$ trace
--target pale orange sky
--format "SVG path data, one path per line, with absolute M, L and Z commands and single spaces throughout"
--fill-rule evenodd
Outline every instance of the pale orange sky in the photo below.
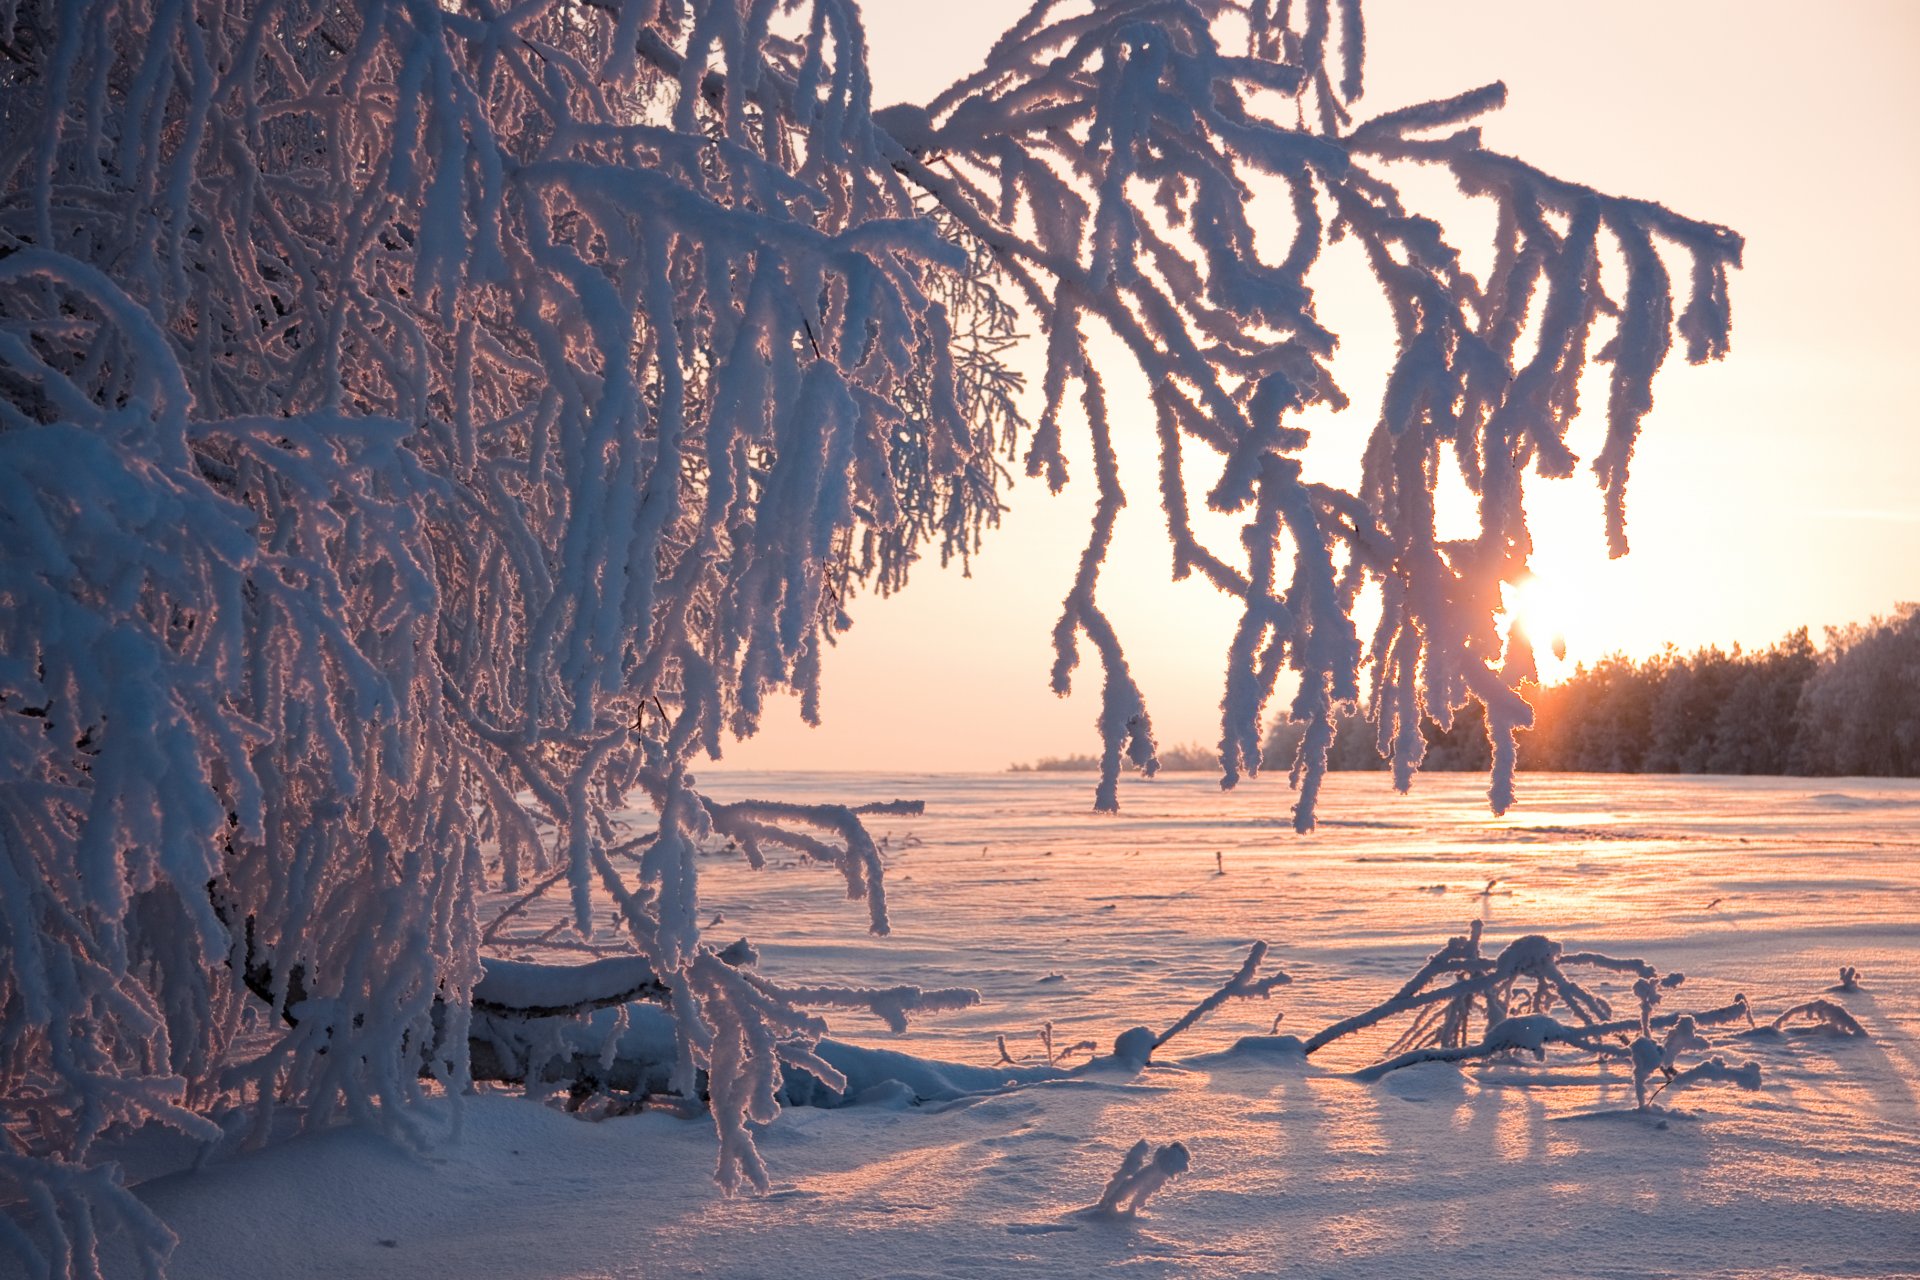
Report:
M 1510 104 L 1482 125 L 1489 144 L 1576 180 L 1732 226 L 1747 238 L 1745 268 L 1733 276 L 1734 349 L 1725 363 L 1691 368 L 1676 354 L 1655 383 L 1655 406 L 1634 458 L 1628 510 L 1632 555 L 1606 560 L 1599 495 L 1588 473 L 1529 491 L 1538 570 L 1574 659 L 1712 644 L 1766 645 L 1793 628 L 1861 619 L 1920 596 L 1920 418 L 1912 388 L 1920 362 L 1920 251 L 1912 226 L 1920 201 L 1920 5 L 1891 0 L 1835 6 L 1815 21 L 1804 6 L 1773 2 L 1542 4 L 1534 0 L 1369 0 L 1366 115 L 1503 78 Z M 825 659 L 822 728 L 807 729 L 791 702 L 774 703 L 758 738 L 729 747 L 728 767 L 996 771 L 1015 761 L 1097 750 L 1098 667 L 1083 664 L 1071 699 L 1049 693 L 1050 633 L 1085 536 L 1092 488 L 1079 480 L 1058 498 L 1022 478 L 969 579 L 925 565 L 902 596 L 856 601 L 856 626 Z M 1141 414 L 1121 449 L 1128 506 L 1101 586 L 1163 744 L 1217 741 L 1223 654 L 1237 613 L 1198 579 L 1170 585 L 1164 527 L 1151 477 L 1150 417 Z M 951 7 L 914 0 L 870 0 L 865 9 L 877 103 L 924 99 L 974 66 L 1023 4 L 989 0 Z M 1353 464 L 1373 418 L 1393 336 L 1364 275 L 1336 288 L 1331 274 L 1316 284 L 1323 317 L 1344 339 L 1337 371 L 1355 407 L 1317 423 L 1312 464 L 1331 478 Z M 1597 419 L 1571 441 L 1585 458 L 1597 447 Z M 1127 404 L 1124 378 L 1112 378 L 1111 402 Z

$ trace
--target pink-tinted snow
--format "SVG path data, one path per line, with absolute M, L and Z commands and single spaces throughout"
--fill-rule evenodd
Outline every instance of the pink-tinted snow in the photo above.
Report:
M 590 1124 L 501 1092 L 466 1101 L 462 1132 L 419 1159 L 366 1132 L 338 1131 L 145 1184 L 141 1193 L 182 1234 L 174 1274 L 195 1277 L 778 1277 L 1091 1275 L 1211 1276 L 1893 1276 L 1920 1272 L 1920 783 L 1522 776 L 1521 804 L 1503 821 L 1487 817 L 1480 778 L 1428 776 L 1397 798 L 1381 774 L 1330 779 L 1316 836 L 1294 836 L 1278 778 L 1222 795 L 1211 778 L 1180 774 L 1123 788 L 1119 817 L 1090 816 L 1086 776 L 901 777 L 708 773 L 701 785 L 718 799 L 927 800 L 925 817 L 873 819 L 888 866 L 893 935 L 875 940 L 832 868 L 771 866 L 758 874 L 718 847 L 701 867 L 708 940 L 752 939 L 769 977 L 979 987 L 986 1001 L 890 1036 L 875 1018 L 837 1017 L 835 1037 L 987 1066 L 1002 1034 L 1015 1055 L 1038 1055 L 1045 1021 L 1059 1046 L 1171 1022 L 1232 974 L 1259 938 L 1294 981 L 1265 1000 L 1233 1000 L 1155 1055 L 1165 1064 L 922 1108 L 881 1090 L 870 1106 L 790 1109 L 761 1136 L 776 1191 L 727 1203 L 714 1190 L 712 1124 L 653 1113 Z M 1671 1110 L 1636 1116 L 1631 1068 L 1564 1055 L 1475 1066 L 1421 1065 L 1364 1085 L 1341 1074 L 1373 1060 L 1399 1027 L 1336 1043 L 1314 1056 L 1212 1052 L 1273 1028 L 1302 1035 L 1389 996 L 1431 950 L 1481 917 L 1490 951 L 1530 932 L 1689 975 L 1663 1010 L 1705 1009 L 1744 991 L 1760 1021 L 1815 994 L 1843 1003 L 1873 1037 L 1712 1035 L 1730 1061 L 1759 1060 L 1758 1092 L 1711 1084 L 1660 1099 Z M 1082 1216 L 1139 1139 L 1185 1145 L 1192 1165 L 1131 1222 Z M 502 933 L 536 936 L 567 909 L 555 899 Z M 1607 975 L 1595 986 L 1629 1009 L 1632 974 Z M 1859 992 L 1830 994 L 1843 964 L 1860 969 Z

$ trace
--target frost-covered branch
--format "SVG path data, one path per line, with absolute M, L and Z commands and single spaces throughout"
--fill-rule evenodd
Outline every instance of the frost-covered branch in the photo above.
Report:
M 1256 941 L 1240 969 L 1221 987 L 1204 998 L 1163 1032 L 1153 1038 L 1151 1049 L 1158 1050 L 1180 1033 L 1194 1025 L 1231 998 L 1253 998 L 1266 999 L 1274 988 L 1292 983 L 1291 976 L 1277 970 L 1265 977 L 1256 977 L 1269 949 L 1265 941 Z
M 1394 996 L 1370 1009 L 1328 1026 L 1303 1042 L 1309 1054 L 1338 1039 L 1400 1015 L 1415 1015 L 1389 1052 L 1433 1048 L 1457 1052 L 1446 1061 L 1511 1047 L 1498 1038 L 1502 1024 L 1521 1013 L 1541 1020 L 1548 1039 L 1576 1038 L 1593 1042 L 1635 1031 L 1645 1034 L 1674 1020 L 1650 1015 L 1660 989 L 1678 987 L 1685 977 L 1676 973 L 1662 977 L 1645 961 L 1615 958 L 1592 952 L 1564 953 L 1561 944 L 1539 934 L 1515 938 L 1495 958 L 1484 957 L 1480 950 L 1482 923 L 1475 920 L 1468 934 L 1454 937 L 1428 960 Z M 1571 966 L 1636 975 L 1635 991 L 1643 1003 L 1639 1019 L 1614 1023 L 1611 1004 L 1567 973 Z M 1747 1014 L 1744 996 L 1727 1009 L 1694 1016 L 1706 1025 Z M 1557 1005 L 1565 1008 L 1578 1020 L 1571 1032 L 1545 1015 Z M 1477 1017 L 1485 1030 L 1476 1047 L 1469 1028 Z
M 1681 986 L 1683 974 L 1664 975 L 1645 961 L 1588 952 L 1565 952 L 1560 944 L 1537 934 L 1518 937 L 1490 961 L 1480 954 L 1481 926 L 1477 920 L 1472 929 L 1433 954 L 1400 991 L 1374 1008 L 1329 1026 L 1300 1045 L 1306 1053 L 1392 1017 L 1413 1016 L 1384 1059 L 1351 1073 L 1356 1080 L 1374 1081 L 1396 1070 L 1427 1063 L 1459 1063 L 1528 1054 L 1541 1059 L 1554 1044 L 1596 1059 L 1622 1061 L 1631 1068 L 1639 1110 L 1647 1111 L 1663 1090 L 1705 1082 L 1730 1083 L 1749 1091 L 1760 1088 L 1760 1068 L 1754 1061 L 1732 1068 L 1719 1055 L 1683 1068 L 1681 1057 L 1709 1053 L 1715 1046 L 1703 1029 L 1755 1021 L 1744 994 L 1716 1009 L 1654 1016 L 1661 992 Z M 1567 976 L 1566 965 L 1632 976 L 1641 1011 L 1637 1018 L 1611 1019 L 1611 1005 Z M 1839 1006 L 1817 999 L 1785 1011 L 1767 1030 L 1805 1013 L 1824 1025 L 1865 1034 Z M 1573 1015 L 1568 1020 L 1550 1014 L 1557 1004 Z M 1477 1038 L 1470 1031 L 1476 1015 L 1482 1027 Z
M 817 719 L 819 662 L 859 588 L 896 590 L 925 549 L 963 558 L 999 512 L 997 447 L 1020 425 L 1003 354 L 1013 320 L 962 234 L 917 208 L 873 128 L 857 9 L 834 0 L 748 15 L 728 4 L 460 6 L 26 3 L 6 6 L 9 59 L 0 94 L 0 703 L 1 1093 L 8 1142 L 35 1168 L 84 1163 L 101 1125 L 206 1108 L 242 1090 L 265 1112 L 285 1100 L 321 1124 L 339 1112 L 405 1127 L 425 1044 L 449 1045 L 444 1080 L 465 1079 L 466 1019 L 671 992 L 689 1060 L 707 1070 L 729 1027 L 774 1025 L 794 1060 L 823 1028 L 700 957 L 693 844 L 709 822 L 684 763 L 757 726 L 769 694 L 792 689 Z M 561 872 L 582 933 L 607 894 L 639 953 L 620 983 L 502 1004 L 487 998 L 472 905 L 482 888 Z M 822 815 L 839 866 L 885 928 L 879 862 L 855 814 Z M 234 1060 L 251 975 L 291 1022 L 264 1055 Z M 660 819 L 637 873 L 613 863 L 615 813 L 639 793 Z M 55 1200 L 41 1225 L 62 1241 L 84 1225 Z
M 1651 402 L 1649 387 L 1677 332 L 1695 362 L 1725 354 L 1728 326 L 1726 271 L 1739 262 L 1739 237 L 1644 201 L 1607 196 L 1483 148 L 1471 120 L 1505 102 L 1500 84 L 1355 123 L 1365 43 L 1359 5 L 1042 1 L 996 44 L 985 66 L 927 104 L 882 112 L 896 167 L 993 252 L 1047 336 L 1044 404 L 1025 466 L 1056 490 L 1067 481 L 1062 442 L 1077 385 L 1100 497 L 1086 551 L 1056 629 L 1055 690 L 1067 691 L 1083 635 L 1105 666 L 1097 807 L 1112 808 L 1121 760 L 1155 771 L 1148 711 L 1096 596 L 1115 515 L 1125 501 L 1115 474 L 1112 418 L 1087 345 L 1099 329 L 1113 333 L 1151 388 L 1159 489 L 1176 579 L 1195 572 L 1242 603 L 1243 618 L 1226 655 L 1220 752 L 1225 786 L 1260 768 L 1260 721 L 1285 669 L 1300 680 L 1287 714 L 1309 723 L 1294 768 L 1298 826 L 1309 828 L 1336 710 L 1359 699 L 1363 649 L 1351 618 L 1361 582 L 1379 583 L 1385 607 L 1369 648 L 1377 742 L 1404 790 L 1423 755 L 1422 716 L 1445 726 L 1470 697 L 1486 705 L 1494 749 L 1493 809 L 1512 803 L 1513 734 L 1532 719 L 1517 689 L 1531 662 L 1501 634 L 1501 583 L 1520 579 L 1529 559 L 1523 475 L 1566 476 L 1576 463 L 1564 440 L 1588 361 L 1613 362 L 1606 444 L 1596 460 L 1615 554 L 1625 552 L 1624 486 L 1633 444 Z M 1349 404 L 1330 371 L 1335 337 L 1317 319 L 1310 270 L 1337 239 L 1353 243 L 1382 283 L 1399 344 L 1354 495 L 1301 482 L 1302 410 Z M 1476 278 L 1436 218 L 1408 209 L 1393 180 L 1395 165 L 1445 165 L 1464 193 L 1492 204 L 1497 225 L 1491 265 Z M 1454 465 L 1480 501 L 1480 533 L 1462 542 L 1438 538 L 1432 490 L 1439 466 Z M 1206 547 L 1190 523 L 1196 485 L 1212 511 L 1244 514 L 1243 552 Z M 1284 194 L 1292 221 L 1262 254 L 1248 210 L 1254 192 Z M 1676 319 L 1663 245 L 1689 259 L 1691 297 Z M 1601 266 L 1611 250 L 1626 264 L 1617 282 Z
M 1868 1034 L 1856 1019 L 1839 1003 L 1821 998 L 1814 998 L 1795 1005 L 1784 1011 L 1768 1025 L 1768 1029 L 1777 1032 L 1795 1019 L 1802 1018 L 1816 1027 L 1826 1028 L 1845 1036 L 1866 1038 Z

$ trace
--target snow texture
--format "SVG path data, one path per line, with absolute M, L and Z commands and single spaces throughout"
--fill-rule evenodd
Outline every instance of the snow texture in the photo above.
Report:
M 112 1148 L 144 1204 L 181 1234 L 173 1271 L 199 1280 L 334 1280 L 342 1275 L 437 1274 L 541 1280 L 632 1274 L 829 1278 L 913 1275 L 1230 1277 L 1290 1272 L 1347 1280 L 1408 1273 L 1454 1280 L 1509 1274 L 1604 1277 L 1894 1276 L 1911 1272 L 1920 1206 L 1920 949 L 1910 909 L 1920 878 L 1912 819 L 1920 784 L 1848 781 L 1844 808 L 1782 780 L 1540 776 L 1526 819 L 1488 822 L 1473 778 L 1440 776 L 1383 805 L 1375 778 L 1330 778 L 1320 834 L 1304 849 L 1273 816 L 1278 777 L 1223 797 L 1204 775 L 1127 783 L 1120 817 L 1073 814 L 1075 779 L 1032 775 L 916 779 L 712 774 L 702 780 L 717 796 L 925 795 L 927 816 L 893 826 L 892 878 L 903 884 L 890 940 L 848 934 L 836 878 L 707 859 L 706 897 L 763 944 L 760 967 L 775 982 L 829 968 L 864 987 L 981 985 L 988 1000 L 894 1035 L 868 1015 L 852 1015 L 819 1050 L 861 1088 L 850 1106 L 795 1106 L 757 1136 L 774 1190 L 757 1201 L 719 1204 L 712 1183 L 714 1128 L 664 1107 L 595 1123 L 489 1089 L 466 1101 L 461 1131 L 425 1161 L 363 1127 L 340 1127 L 251 1153 L 233 1137 L 196 1172 L 169 1175 L 133 1146 Z M 1823 988 L 1843 961 L 1875 974 L 1871 993 L 1840 997 L 1873 1038 L 1745 1034 L 1745 1020 L 1697 1029 L 1722 1047 L 1678 1059 L 1760 1063 L 1757 1092 L 1722 1083 L 1662 1097 L 1640 1114 L 1628 1063 L 1566 1049 L 1398 1070 L 1372 1085 L 1352 1078 L 1398 1035 L 1395 1021 L 1305 1055 L 1271 1023 L 1310 1032 L 1397 992 L 1465 914 L 1485 913 L 1484 953 L 1529 933 L 1563 941 L 1563 952 L 1638 957 L 1690 974 L 1669 1007 L 1725 1007 L 1741 992 L 1765 1020 Z M 1168 1027 L 1265 936 L 1295 981 L 1263 1001 L 1229 1001 L 1137 1071 L 1112 1064 L 1008 1091 L 994 1036 L 1021 1052 L 1045 1020 L 1063 1037 L 1109 1040 L 1129 1022 Z M 1140 1136 L 1187 1146 L 1192 1166 L 1131 1221 L 1082 1216 Z M 883 1082 L 937 1062 L 974 1065 L 950 1098 L 918 1105 Z M 1579 976 L 1638 1031 L 1629 974 L 1589 968 Z M 641 1004 L 632 1022 L 672 1053 L 671 1015 Z M 522 929 L 531 938 L 567 914 L 564 900 L 541 900 Z M 109 1273 L 132 1274 L 130 1240 L 107 1231 Z M 870 1074 L 838 1049 L 849 1040 L 886 1049 Z M 1214 877 L 1212 851 L 1226 847 L 1235 874 Z M 1496 875 L 1512 897 L 1474 897 Z M 437 1101 L 422 1123 L 450 1123 Z

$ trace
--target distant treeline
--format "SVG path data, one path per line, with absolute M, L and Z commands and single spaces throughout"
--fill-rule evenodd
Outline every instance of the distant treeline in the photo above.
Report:
M 1520 769 L 1577 772 L 1920 776 L 1920 604 L 1901 604 L 1892 617 L 1827 630 L 1827 645 L 1817 651 L 1803 628 L 1763 651 L 1705 649 L 1684 656 L 1672 650 L 1640 662 L 1618 654 L 1577 670 L 1563 682 L 1525 690 L 1536 711 L 1536 727 L 1518 736 Z M 1482 708 L 1476 702 L 1457 714 L 1447 733 L 1428 721 L 1426 769 L 1479 771 L 1490 765 Z M 1371 726 L 1355 713 L 1340 717 L 1330 759 L 1335 770 L 1384 770 Z M 1263 751 L 1267 770 L 1284 770 L 1293 760 L 1303 726 L 1283 720 L 1273 730 Z M 1185 746 L 1160 753 L 1163 768 L 1217 770 L 1217 755 L 1209 748 Z M 1095 768 L 1092 756 L 1075 756 L 1013 766 L 1017 771 Z
M 1520 769 L 1580 772 L 1920 776 L 1920 605 L 1901 604 L 1892 617 L 1827 630 L 1827 644 L 1817 652 L 1804 628 L 1766 649 L 1748 652 L 1710 647 L 1685 656 L 1671 650 L 1640 662 L 1618 654 L 1581 668 L 1561 683 L 1525 690 L 1537 716 L 1534 728 L 1517 736 Z M 1427 722 L 1428 769 L 1483 770 L 1490 764 L 1482 709 L 1476 702 L 1458 714 L 1446 734 Z M 1370 724 L 1348 715 L 1337 726 L 1331 767 L 1344 770 L 1383 769 Z M 1302 726 L 1282 722 L 1264 748 L 1268 769 L 1291 763 Z
M 1161 768 L 1170 771 L 1219 771 L 1220 762 L 1217 750 L 1195 744 L 1183 744 L 1178 746 L 1162 748 L 1157 753 Z M 1046 757 L 1031 763 L 1017 763 L 1008 767 L 1013 772 L 1077 772 L 1098 770 L 1099 759 L 1093 755 L 1077 754 L 1063 757 Z

